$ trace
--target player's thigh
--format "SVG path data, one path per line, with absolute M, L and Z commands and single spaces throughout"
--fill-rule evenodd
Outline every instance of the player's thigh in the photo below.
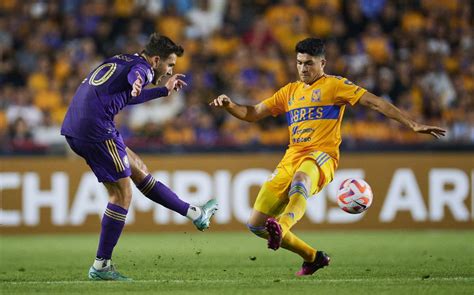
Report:
M 297 170 L 306 174 L 310 177 L 311 181 L 311 193 L 312 195 L 316 194 L 324 188 L 328 184 L 332 181 L 334 177 L 335 167 L 335 163 L 333 159 L 327 154 L 323 152 L 316 152 L 311 154 L 311 156 L 304 159 L 301 164 Z
M 275 217 L 281 214 L 288 203 L 288 189 L 290 184 L 292 180 L 292 176 L 288 174 L 287 170 L 281 165 L 279 165 L 270 178 L 270 179 L 265 182 L 261 188 L 254 204 L 253 209 L 266 215 L 273 217 Z
M 292 184 L 297 183 L 302 183 L 306 188 L 309 193 L 310 193 L 314 190 L 315 184 L 318 184 L 321 177 L 320 173 L 319 168 L 316 163 L 312 158 L 304 159 L 296 170 L 293 180 Z
M 131 170 L 131 177 L 134 182 L 134 183 L 138 184 L 142 182 L 145 177 L 149 174 L 148 168 L 139 156 L 129 148 L 127 146 L 126 150 L 130 164 Z

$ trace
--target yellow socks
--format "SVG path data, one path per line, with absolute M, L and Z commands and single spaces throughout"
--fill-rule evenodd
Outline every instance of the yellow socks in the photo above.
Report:
M 306 208 L 307 199 L 309 195 L 303 183 L 297 182 L 292 184 L 289 194 L 289 202 L 279 220 L 279 222 L 282 228 L 282 236 L 285 237 L 286 233 L 290 230 L 292 226 L 302 218 L 305 212 Z
M 290 231 L 291 227 L 297 223 L 304 215 L 306 208 L 308 193 L 303 183 L 296 182 L 292 184 L 289 194 L 290 200 L 284 212 L 279 219 L 279 223 L 282 229 L 282 234 L 283 238 L 281 246 L 284 248 L 300 255 L 306 262 L 313 262 L 317 251 L 300 239 Z
M 284 237 L 282 241 L 281 247 L 282 247 L 299 255 L 303 258 L 304 261 L 309 262 L 313 262 L 315 258 L 317 250 L 311 247 L 302 240 L 300 239 L 290 231 L 288 231 L 286 235 Z
M 282 231 L 282 247 L 299 255 L 307 262 L 313 262 L 316 255 L 316 249 L 313 248 L 300 239 L 289 230 L 302 218 L 306 210 L 307 200 L 311 193 L 311 187 L 305 186 L 304 182 L 294 181 L 291 185 L 289 193 L 289 202 L 279 220 Z M 298 171 L 303 172 L 311 178 L 311 180 L 314 184 L 318 184 L 320 176 L 317 166 L 315 166 L 313 161 L 308 160 L 303 162 Z

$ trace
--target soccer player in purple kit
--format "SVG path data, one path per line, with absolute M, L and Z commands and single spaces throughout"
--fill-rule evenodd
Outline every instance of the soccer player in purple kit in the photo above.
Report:
M 88 277 L 93 280 L 117 280 L 122 281 L 131 279 L 117 272 L 111 261 L 112 252 L 121 234 L 132 197 L 131 179 L 140 191 L 148 198 L 192 220 L 197 229 L 201 231 L 209 227 L 210 219 L 218 208 L 215 198 L 210 200 L 202 206 L 194 206 L 182 200 L 165 185 L 154 179 L 141 159 L 125 145 L 120 133 L 115 129 L 114 116 L 127 105 L 139 104 L 160 97 L 168 96 L 173 90 L 178 91 L 187 84 L 181 79 L 185 76 L 181 74 L 171 75 L 178 57 L 183 55 L 184 49 L 165 36 L 153 33 L 141 54 L 120 54 L 106 60 L 89 74 L 82 82 L 75 94 L 66 114 L 61 130 L 72 150 L 85 159 L 99 181 L 105 185 L 109 195 L 109 200 L 101 224 L 101 231 L 96 258 L 89 271 Z M 148 84 L 157 84 L 166 75 L 170 76 L 164 87 L 144 88 Z

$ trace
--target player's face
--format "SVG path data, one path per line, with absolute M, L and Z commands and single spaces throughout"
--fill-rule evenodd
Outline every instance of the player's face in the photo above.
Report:
M 310 55 L 305 53 L 297 53 L 297 68 L 300 80 L 306 84 L 311 84 L 317 79 L 324 73 L 324 68 L 326 61 L 324 58 Z
M 164 76 L 168 75 L 172 75 L 174 66 L 175 66 L 177 58 L 176 54 L 172 53 L 172 54 L 168 56 L 169 57 L 165 59 L 161 59 L 158 57 L 154 57 L 157 59 L 153 61 L 152 69 L 153 67 L 154 73 L 154 77 L 153 84 L 158 84 Z

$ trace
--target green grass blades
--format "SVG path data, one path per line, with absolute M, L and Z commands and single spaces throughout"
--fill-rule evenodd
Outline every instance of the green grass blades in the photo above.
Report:
M 0 294 L 125 294 L 336 294 L 474 294 L 474 231 L 415 231 L 407 232 L 385 231 L 324 232 L 303 232 L 298 235 L 310 244 L 327 252 L 331 257 L 331 265 L 317 272 L 314 276 L 299 278 L 294 275 L 303 262 L 299 257 L 282 249 L 276 252 L 266 249 L 266 242 L 248 233 L 221 233 L 217 232 L 136 234 L 124 233 L 115 250 L 113 261 L 121 273 L 134 279 L 134 282 L 96 282 L 87 280 L 87 272 L 93 261 L 99 235 L 62 235 L 0 236 Z

